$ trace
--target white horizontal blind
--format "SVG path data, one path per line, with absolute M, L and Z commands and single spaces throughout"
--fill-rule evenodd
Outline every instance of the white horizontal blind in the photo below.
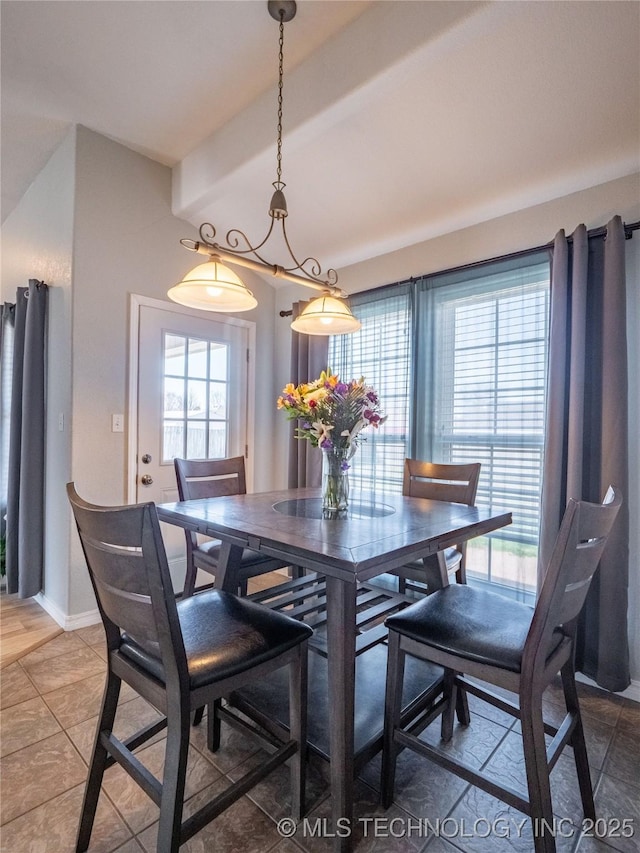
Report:
M 418 428 L 429 436 L 433 460 L 444 462 L 480 461 L 482 466 L 477 503 L 513 512 L 513 524 L 480 541 L 469 543 L 468 573 L 484 580 L 531 593 L 535 592 L 537 551 L 544 440 L 545 386 L 548 332 L 549 262 L 534 263 L 530 260 L 518 268 L 478 275 L 476 270 L 471 280 L 440 283 L 420 301 L 421 310 L 431 313 L 432 342 L 430 380 L 431 405 L 425 408 Z
M 360 333 L 330 338 L 329 363 L 344 380 L 363 375 L 377 390 L 389 419 L 378 434 L 369 431 L 353 462 L 352 479 L 360 489 L 400 493 L 404 458 L 408 456 L 442 462 L 480 461 L 482 466 L 477 503 L 513 513 L 513 525 L 468 543 L 468 577 L 516 591 L 526 600 L 535 594 L 544 435 L 550 265 L 546 252 L 417 280 L 377 294 L 360 294 L 351 298 L 352 308 L 363 324 Z
M 363 440 L 352 461 L 350 474 L 351 486 L 356 490 L 401 493 L 404 458 L 407 454 L 411 395 L 410 385 L 412 340 L 411 325 L 411 294 L 408 286 L 400 286 L 389 296 L 374 298 L 365 293 L 350 299 L 351 308 L 362 324 L 361 330 L 354 334 L 331 337 L 329 345 L 329 365 L 345 382 L 363 376 L 379 395 L 387 420 L 378 430 L 368 429 L 362 433 Z

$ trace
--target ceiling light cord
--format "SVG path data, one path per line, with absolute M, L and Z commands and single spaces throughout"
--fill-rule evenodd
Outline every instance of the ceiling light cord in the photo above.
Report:
M 273 185 L 276 190 L 285 188 L 281 180 L 282 170 L 282 127 L 283 105 L 283 76 L 284 54 L 284 10 L 280 9 L 279 37 L 279 52 L 278 56 L 279 62 L 278 95 L 277 102 L 278 106 L 277 113 L 277 179 Z
M 320 262 L 312 255 L 299 262 L 290 244 L 285 223 L 288 214 L 282 178 L 282 144 L 284 57 L 284 24 L 295 16 L 297 7 L 295 0 L 268 0 L 269 15 L 279 22 L 276 162 L 276 179 L 269 209 L 270 223 L 266 235 L 259 244 L 253 245 L 242 230 L 234 228 L 226 232 L 226 245 L 221 246 L 216 240 L 216 229 L 210 222 L 200 224 L 199 240 L 181 239 L 181 243 L 185 248 L 208 256 L 209 260 L 192 270 L 168 292 L 170 299 L 185 305 L 211 311 L 244 311 L 256 307 L 257 301 L 236 274 L 223 265 L 226 261 L 321 291 L 321 295 L 312 301 L 292 325 L 294 330 L 309 334 L 344 334 L 356 331 L 362 326 L 352 314 L 345 300 L 346 294 L 337 287 L 338 273 L 331 267 L 324 274 Z M 276 220 L 281 224 L 283 242 L 290 256 L 290 265 L 270 263 L 261 252 L 271 236 Z

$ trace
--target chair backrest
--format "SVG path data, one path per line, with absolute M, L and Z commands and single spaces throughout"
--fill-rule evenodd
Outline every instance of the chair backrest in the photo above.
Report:
M 406 458 L 404 468 L 403 495 L 444 501 L 461 503 L 474 506 L 481 467 L 481 463 L 457 464 L 441 464 Z
M 598 566 L 610 532 L 622 503 L 622 497 L 614 487 L 609 487 L 602 504 L 595 504 L 582 501 L 569 500 L 546 572 L 536 606 L 523 657 L 523 668 L 545 661 L 553 643 L 554 632 L 559 628 L 570 640 L 574 638 L 579 614 L 585 602 L 592 578 Z
M 120 648 L 122 631 L 126 633 L 149 653 L 161 660 L 168 677 L 180 669 L 186 674 L 186 658 L 169 569 L 154 503 L 125 506 L 105 507 L 89 504 L 79 496 L 73 483 L 68 483 L 67 489 L 90 576 L 105 629 L 109 652 Z
M 246 494 L 246 483 L 244 457 L 239 456 L 229 458 L 213 460 L 190 460 L 175 458 L 174 463 L 180 500 L 186 500 L 242 494 Z

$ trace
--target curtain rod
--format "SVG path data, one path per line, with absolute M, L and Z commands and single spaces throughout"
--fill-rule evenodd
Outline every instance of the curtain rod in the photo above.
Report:
M 553 248 L 553 241 L 536 247 L 504 254 L 488 259 L 481 260 L 431 273 L 428 275 L 442 275 L 474 268 L 488 264 L 523 257 Z M 380 286 L 363 292 L 378 292 L 398 286 L 407 282 L 412 282 L 425 276 L 412 276 L 406 279 Z M 634 231 L 640 230 L 640 220 L 629 224 L 623 223 L 624 236 L 626 240 L 631 239 Z M 587 238 L 594 238 L 606 235 L 607 226 L 601 226 L 587 231 Z M 281 310 L 278 314 L 282 317 L 291 316 L 293 310 Z M 574 240 L 570 235 L 567 239 L 571 244 Z

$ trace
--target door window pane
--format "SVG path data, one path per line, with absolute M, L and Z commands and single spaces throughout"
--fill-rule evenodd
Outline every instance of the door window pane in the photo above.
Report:
M 210 350 L 210 379 L 227 382 L 227 372 L 228 346 L 221 344 L 211 343 Z
M 205 421 L 198 421 L 194 422 L 190 421 L 187 425 L 186 434 L 187 441 L 186 458 L 191 459 L 207 459 L 207 434 Z
M 207 376 L 208 341 L 189 339 L 188 376 L 202 378 L 206 380 Z
M 162 435 L 162 461 L 167 463 L 177 456 L 196 459 L 221 458 L 228 455 L 229 414 L 228 405 L 228 384 L 229 344 L 222 342 L 214 342 L 198 338 L 165 333 L 164 340 L 164 405 Z
M 197 380 L 189 379 L 187 384 L 188 390 L 188 398 L 187 417 L 190 419 L 207 419 L 207 390 L 208 383 L 204 380 Z
M 168 334 L 166 333 L 164 345 L 164 372 L 165 376 L 171 375 L 178 376 L 183 376 L 185 369 L 185 337 Z
M 179 417 L 184 417 L 185 412 L 184 397 L 184 380 L 169 377 L 165 377 L 164 384 L 164 417 L 172 419 Z
M 210 422 L 209 427 L 209 448 L 210 458 L 222 458 L 226 455 L 227 437 L 227 426 L 225 422 Z
M 227 410 L 227 384 L 219 382 L 211 382 L 209 386 L 209 418 L 225 418 Z
M 163 458 L 166 460 L 171 460 L 177 456 L 182 456 L 184 443 L 184 421 L 172 421 L 165 418 L 163 425 Z

